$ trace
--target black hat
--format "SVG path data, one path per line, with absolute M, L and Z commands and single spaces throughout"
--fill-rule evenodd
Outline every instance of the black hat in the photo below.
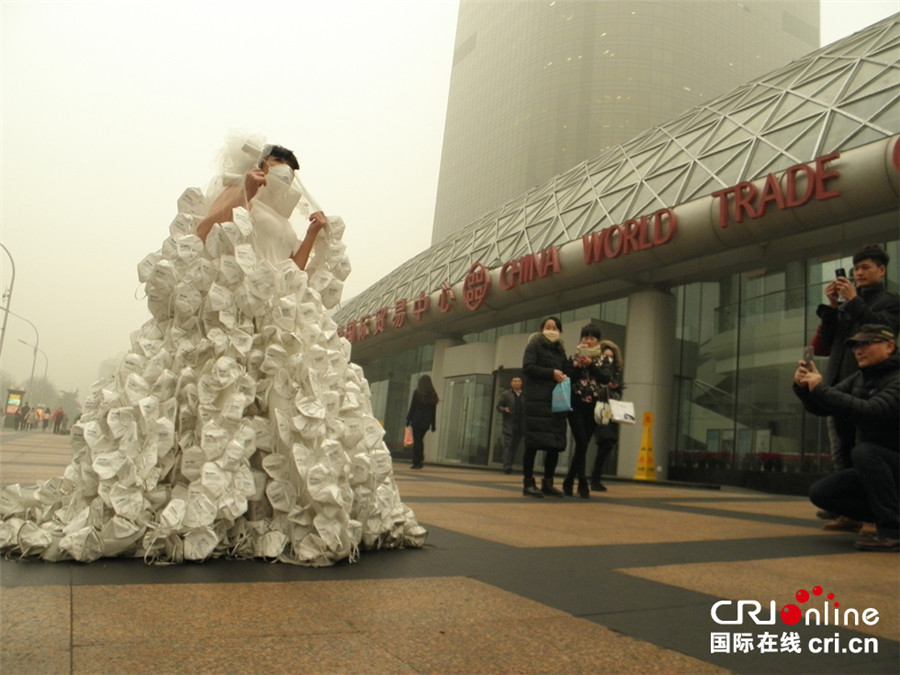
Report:
M 845 341 L 848 346 L 852 346 L 860 342 L 880 342 L 895 341 L 896 339 L 894 332 L 891 328 L 885 325 L 877 324 L 867 324 L 860 327 L 860 330 L 854 335 Z

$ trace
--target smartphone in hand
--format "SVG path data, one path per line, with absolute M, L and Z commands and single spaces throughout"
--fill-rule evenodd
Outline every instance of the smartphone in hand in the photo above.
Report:
M 813 355 L 814 357 L 813 348 L 811 345 L 807 345 L 803 350 L 802 359 L 801 359 L 803 364 L 807 369 L 811 369 L 813 362 Z

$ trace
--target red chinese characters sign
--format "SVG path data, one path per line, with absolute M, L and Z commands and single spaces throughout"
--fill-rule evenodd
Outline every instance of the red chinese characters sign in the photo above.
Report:
M 491 285 L 490 270 L 480 263 L 475 263 L 468 272 L 464 281 L 464 292 L 465 304 L 469 310 L 474 311 L 480 308 L 484 302 Z
M 799 207 L 813 200 L 820 201 L 839 197 L 842 193 L 830 185 L 841 176 L 837 170 L 829 169 L 827 165 L 841 156 L 835 152 L 816 159 L 811 165 L 801 164 L 790 167 L 780 174 L 768 174 L 760 187 L 748 181 L 711 193 L 710 198 L 718 201 L 719 211 L 718 226 L 725 228 L 732 222 L 739 224 L 746 218 L 762 218 L 770 207 L 785 210 Z M 672 208 L 662 208 L 651 214 L 627 220 L 582 237 L 584 265 L 589 265 L 667 244 L 677 235 L 678 219 Z M 366 315 L 339 328 L 339 333 L 352 343 L 361 342 L 370 336 L 388 332 L 388 327 L 401 330 L 410 323 L 409 313 L 420 323 L 431 310 L 431 296 L 422 289 L 413 300 L 399 299 L 394 304 L 392 316 L 388 307 L 379 308 L 374 316 Z M 562 272 L 559 251 L 555 245 L 502 264 L 497 272 L 497 283 L 504 292 Z M 491 270 L 477 261 L 469 269 L 464 277 L 462 289 L 464 304 L 469 311 L 478 311 L 484 304 L 492 286 Z M 441 282 L 437 303 L 440 313 L 450 313 L 456 301 L 456 295 L 450 281 Z M 900 140 L 893 145 L 892 162 L 900 171 Z

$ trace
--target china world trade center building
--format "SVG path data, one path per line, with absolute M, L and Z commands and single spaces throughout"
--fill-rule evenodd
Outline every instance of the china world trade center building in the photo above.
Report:
M 580 328 L 591 321 L 624 350 L 626 395 L 639 414 L 652 413 L 651 435 L 658 478 L 739 485 L 775 492 L 799 493 L 831 467 L 824 421 L 805 414 L 791 389 L 793 369 L 817 327 L 816 308 L 836 268 L 852 268 L 850 257 L 862 244 L 879 243 L 890 255 L 887 289 L 897 291 L 900 162 L 900 14 L 818 50 L 802 44 L 818 35 L 818 3 L 525 3 L 539 10 L 514 20 L 509 9 L 523 3 L 461 3 L 432 245 L 343 306 L 336 318 L 371 386 L 373 406 L 395 457 L 403 457 L 402 438 L 409 396 L 420 374 L 431 374 L 440 397 L 437 433 L 426 436 L 426 462 L 481 467 L 500 467 L 500 437 L 496 398 L 521 369 L 523 349 L 545 315 L 560 316 L 569 353 L 577 342 Z M 634 477 L 644 433 L 641 423 L 621 428 L 619 446 L 604 473 Z M 487 75 L 483 64 L 466 74 L 467 60 L 478 65 L 479 51 L 507 54 L 506 72 Z M 712 35 L 712 52 L 670 46 L 678 35 L 693 48 Z M 480 99 L 489 112 L 484 120 L 460 111 Z M 671 66 L 646 60 L 645 49 L 667 51 Z M 779 64 L 762 63 L 789 39 L 794 54 L 779 53 Z M 736 66 L 752 67 L 754 39 L 762 68 L 749 75 Z M 685 19 L 684 10 L 697 5 L 719 9 Z M 498 43 L 510 32 L 528 43 Z M 743 72 L 723 87 L 722 72 Z M 697 87 L 718 93 L 697 99 Z M 723 30 L 733 38 L 716 44 Z

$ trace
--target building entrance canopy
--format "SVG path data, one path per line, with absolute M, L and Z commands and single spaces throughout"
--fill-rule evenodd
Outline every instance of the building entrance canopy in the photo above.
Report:
M 731 272 L 767 267 L 800 257 L 895 236 L 900 176 L 900 64 L 900 28 L 897 15 L 797 61 L 577 167 L 471 225 L 454 238 L 425 251 L 345 305 L 336 318 L 344 335 L 353 343 L 353 360 L 364 363 L 388 351 L 393 353 L 448 337 L 626 295 L 648 287 L 661 288 Z

